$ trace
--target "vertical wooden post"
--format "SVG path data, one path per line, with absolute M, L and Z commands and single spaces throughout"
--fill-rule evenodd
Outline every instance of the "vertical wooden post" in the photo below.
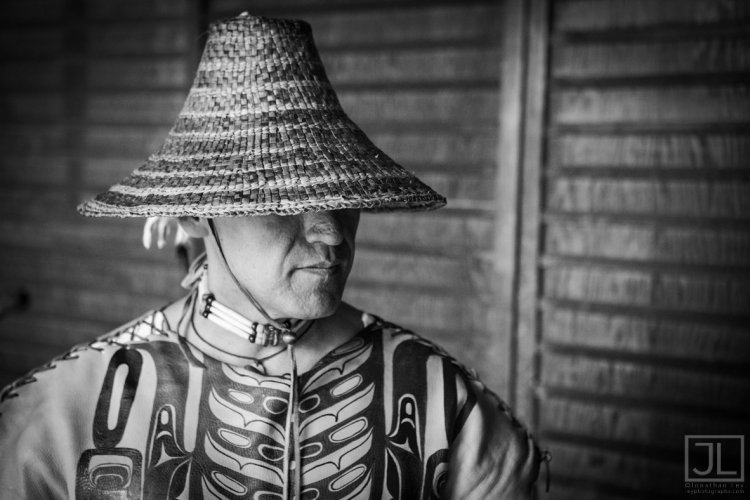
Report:
M 519 202 L 520 232 L 518 241 L 517 323 L 516 332 L 517 345 L 516 356 L 515 403 L 516 411 L 532 429 L 536 429 L 538 416 L 536 388 L 539 384 L 540 370 L 539 353 L 539 286 L 540 282 L 539 267 L 540 248 L 542 235 L 541 204 L 543 184 L 544 136 L 546 117 L 546 98 L 550 0 L 533 0 L 528 2 L 519 1 L 528 9 L 526 21 L 525 65 L 523 110 L 524 118 L 521 134 L 520 180 Z
M 503 15 L 502 57 L 500 70 L 499 135 L 495 184 L 495 225 L 493 267 L 495 280 L 497 336 L 505 340 L 501 344 L 505 349 L 497 355 L 503 370 L 503 379 L 507 381 L 504 393 L 512 406 L 516 404 L 517 339 L 517 292 L 519 273 L 520 202 L 523 153 L 523 132 L 524 128 L 527 37 L 528 7 L 524 0 L 506 0 Z

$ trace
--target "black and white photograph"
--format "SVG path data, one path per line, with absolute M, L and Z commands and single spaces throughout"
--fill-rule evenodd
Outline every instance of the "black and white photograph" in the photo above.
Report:
M 750 1 L 729 0 L 10 0 L 0 23 L 0 500 L 368 500 L 732 500 L 746 498 L 750 431 Z

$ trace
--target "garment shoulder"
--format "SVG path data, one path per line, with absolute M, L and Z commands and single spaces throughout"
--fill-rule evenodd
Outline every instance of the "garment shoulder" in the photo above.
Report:
M 406 394 L 415 396 L 417 405 L 421 402 L 439 401 L 449 441 L 453 440 L 460 431 L 467 417 L 477 402 L 477 394 L 483 392 L 484 387 L 479 380 L 475 371 L 466 367 L 436 343 L 412 331 L 391 323 L 378 319 L 371 326 L 374 333 L 382 343 L 383 362 L 386 376 L 391 374 L 394 399 Z
M 423 356 L 436 356 L 453 364 L 465 374 L 469 378 L 476 378 L 476 373 L 464 366 L 456 360 L 454 356 L 449 353 L 438 344 L 419 333 L 391 322 L 385 321 L 372 315 L 366 315 L 372 318 L 371 323 L 367 325 L 371 331 L 381 337 L 385 348 L 395 351 L 401 345 L 409 348 Z
M 176 334 L 171 331 L 162 313 L 155 311 L 151 311 L 87 343 L 76 345 L 61 355 L 34 369 L 2 389 L 0 393 L 0 418 L 13 406 L 30 397 L 41 397 L 47 393 L 75 389 L 70 383 L 70 378 L 80 377 L 88 381 L 87 374 L 101 363 L 107 364 L 112 354 L 120 348 L 156 340 L 176 340 Z
M 478 384 L 484 389 L 475 370 L 464 365 L 437 343 L 411 330 L 381 319 L 374 317 L 373 323 L 370 327 L 382 340 L 384 354 L 387 362 L 394 363 L 394 369 L 401 369 L 413 366 L 423 366 L 426 371 L 434 371 L 439 364 L 439 371 L 445 375 L 455 377 L 461 391 L 468 392 L 469 386 L 473 384 Z M 470 403 L 471 396 L 467 394 Z
M 176 334 L 172 333 L 160 312 L 149 312 L 87 343 L 76 345 L 66 352 L 42 365 L 37 367 L 5 387 L 0 392 L 0 422 L 11 420 L 12 415 L 22 416 L 54 403 L 60 403 L 66 399 L 78 401 L 84 398 L 83 390 L 88 390 L 98 374 L 106 370 L 111 358 L 118 350 L 139 344 L 159 340 L 175 341 Z
M 441 398 L 441 406 L 445 411 L 446 430 L 450 441 L 449 481 L 446 487 L 446 498 L 476 499 L 513 498 L 528 498 L 539 471 L 540 452 L 532 436 L 514 415 L 510 407 L 482 382 L 475 371 L 465 366 L 435 343 L 417 334 L 393 324 L 381 321 L 376 323 L 378 335 L 382 335 L 386 365 L 390 356 L 394 372 L 402 375 L 394 378 L 394 388 L 404 384 L 403 392 L 413 391 L 414 381 L 420 379 L 420 372 L 424 372 L 423 383 L 438 388 L 440 392 L 432 396 Z M 407 382 L 398 382 L 401 377 Z

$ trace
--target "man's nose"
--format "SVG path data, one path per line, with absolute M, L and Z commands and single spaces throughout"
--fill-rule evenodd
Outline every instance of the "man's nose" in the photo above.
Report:
M 329 246 L 336 246 L 344 242 L 343 225 L 333 212 L 327 211 L 322 212 L 307 213 L 303 214 L 306 240 L 311 243 L 323 243 Z

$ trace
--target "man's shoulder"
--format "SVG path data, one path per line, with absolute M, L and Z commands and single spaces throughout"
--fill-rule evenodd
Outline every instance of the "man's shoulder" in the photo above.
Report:
M 170 324 L 165 314 L 160 310 L 152 310 L 126 323 L 119 326 L 89 343 L 85 346 L 95 349 L 105 348 L 113 346 L 124 346 L 157 340 L 176 340 L 177 334 Z
M 469 381 L 477 381 L 477 375 L 474 370 L 464 365 L 435 341 L 410 329 L 365 312 L 365 324 L 368 330 L 375 334 L 381 339 L 384 353 L 396 363 L 406 363 L 410 364 L 425 363 L 431 358 L 441 360 L 444 366 L 448 366 L 459 375 Z
M 119 350 L 140 344 L 158 340 L 175 341 L 177 336 L 170 328 L 163 314 L 158 311 L 150 311 L 89 342 L 78 344 L 62 354 L 35 368 L 0 390 L 0 417 L 12 407 L 33 407 L 49 400 L 59 400 L 67 395 L 77 396 L 89 389 L 92 383 L 99 383 L 112 358 Z

